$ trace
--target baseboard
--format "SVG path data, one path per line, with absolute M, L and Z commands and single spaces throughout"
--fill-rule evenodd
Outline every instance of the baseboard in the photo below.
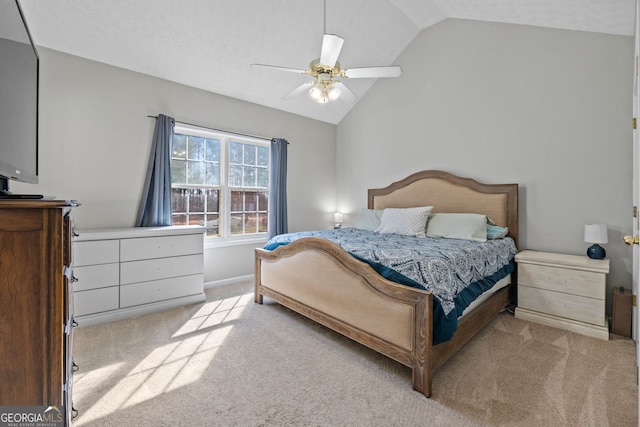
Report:
M 204 289 L 208 289 L 210 288 L 228 285 L 256 279 L 254 274 L 249 274 L 251 275 L 240 276 L 232 278 L 215 281 L 208 282 L 204 283 Z
M 73 316 L 79 327 L 83 327 L 120 320 L 127 318 L 138 316 L 191 304 L 200 303 L 206 301 L 206 297 L 204 293 L 152 303 L 93 314 L 82 316 Z

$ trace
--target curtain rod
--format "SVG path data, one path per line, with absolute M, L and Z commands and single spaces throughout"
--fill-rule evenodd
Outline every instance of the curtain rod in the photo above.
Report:
M 198 125 L 185 122 L 174 119 L 176 121 L 182 124 L 190 126 L 198 127 L 210 130 L 228 133 L 236 135 L 254 138 L 270 141 L 273 139 L 268 137 L 267 137 L 248 134 L 237 132 L 219 129 L 214 128 L 207 126 Z M 156 119 L 159 117 L 152 115 L 147 115 L 147 117 Z

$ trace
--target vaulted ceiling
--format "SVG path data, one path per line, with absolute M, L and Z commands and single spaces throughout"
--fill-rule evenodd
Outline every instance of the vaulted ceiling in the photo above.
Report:
M 345 40 L 339 60 L 343 68 L 392 65 L 420 31 L 447 18 L 471 19 L 631 36 L 634 30 L 635 0 L 326 0 L 326 22 L 322 0 L 20 0 L 34 41 L 37 45 L 221 94 L 335 124 L 339 122 L 353 106 L 340 100 L 320 105 L 304 93 L 291 101 L 280 98 L 307 80 L 307 76 L 251 67 L 252 62 L 306 69 L 310 61 L 319 57 L 324 32 L 340 35 Z M 359 98 L 376 82 L 370 78 L 344 81 Z

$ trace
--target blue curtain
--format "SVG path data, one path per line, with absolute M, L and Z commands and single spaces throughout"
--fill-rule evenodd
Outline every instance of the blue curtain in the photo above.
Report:
M 286 181 L 287 179 L 287 147 L 288 143 L 285 139 L 279 138 L 275 138 L 271 139 L 270 159 L 269 196 L 269 214 L 268 237 L 269 239 L 277 235 L 287 233 L 288 231 L 287 206 Z
M 171 210 L 171 147 L 174 131 L 174 118 L 159 114 L 156 121 L 146 178 L 136 220 L 136 227 L 167 226 L 172 225 Z

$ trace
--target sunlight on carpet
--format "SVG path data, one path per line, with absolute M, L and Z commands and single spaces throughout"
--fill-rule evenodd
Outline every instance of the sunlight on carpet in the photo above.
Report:
M 174 338 L 183 335 L 188 334 L 227 322 L 238 319 L 250 301 L 252 301 L 253 295 L 251 293 L 224 299 L 207 302 L 173 335 Z
M 134 406 L 195 382 L 199 381 L 233 328 L 232 321 L 239 319 L 253 297 L 252 293 L 207 302 L 172 335 L 172 339 L 181 338 L 155 348 L 134 368 L 126 372 L 122 363 L 118 363 L 92 370 L 86 373 L 76 374 L 76 384 L 87 389 L 97 389 L 114 377 L 123 378 L 112 387 L 92 406 L 83 411 L 82 424 L 89 424 L 93 421 L 122 409 Z M 104 412 L 103 407 L 111 407 L 110 411 Z

